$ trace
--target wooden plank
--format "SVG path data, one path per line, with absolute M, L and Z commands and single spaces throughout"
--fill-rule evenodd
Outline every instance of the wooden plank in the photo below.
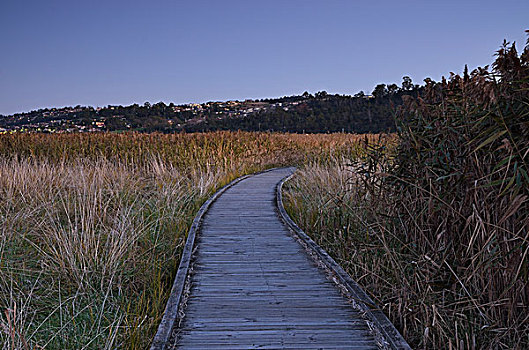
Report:
M 319 291 L 295 290 L 290 290 L 281 292 L 277 291 L 271 292 L 272 291 L 252 292 L 245 291 L 227 292 L 221 294 L 223 295 L 218 296 L 219 292 L 208 292 L 202 289 L 200 296 L 189 296 L 190 301 L 194 298 L 207 298 L 211 297 L 216 298 L 263 298 L 267 297 L 272 296 L 280 300 L 284 299 L 297 298 L 329 298 L 325 290 Z
M 217 318 L 208 316 L 202 318 L 186 319 L 185 322 L 190 325 L 197 324 L 215 324 L 220 325 L 225 324 L 235 324 L 243 327 L 254 324 L 267 324 L 271 325 L 278 324 L 284 325 L 286 318 L 276 316 L 260 317 L 259 319 L 244 317 L 239 315 L 238 317 L 225 317 Z M 291 323 L 291 326 L 301 325 L 309 325 L 326 324 L 330 325 L 337 324 L 350 324 L 355 328 L 361 329 L 368 328 L 367 324 L 361 319 L 342 319 L 329 315 L 325 317 L 320 317 L 315 319 L 311 318 L 300 318 Z
M 317 330 L 345 330 L 353 327 L 359 330 L 363 330 L 367 332 L 369 328 L 364 325 L 356 325 L 352 322 L 320 322 L 308 321 L 303 323 L 291 324 L 285 325 L 285 322 L 272 321 L 264 322 L 242 322 L 239 320 L 236 322 L 221 322 L 217 321 L 213 322 L 200 322 L 196 321 L 187 325 L 190 329 L 197 330 L 205 329 L 215 331 L 230 331 L 234 329 L 241 330 Z
M 246 293 L 250 294 L 265 293 L 270 292 L 271 288 L 268 286 L 225 286 L 206 285 L 202 286 L 193 286 L 192 289 L 193 293 L 228 293 L 232 294 L 237 293 Z M 299 293 L 306 292 L 307 290 L 306 286 L 290 286 L 286 285 L 283 287 L 278 287 L 274 289 L 279 293 Z M 333 286 L 318 286 L 311 289 L 311 291 L 318 292 L 320 297 L 327 297 L 328 293 L 332 292 Z
M 236 310 L 223 308 L 225 309 L 206 310 L 197 310 L 186 312 L 185 317 L 191 319 L 209 317 L 221 319 L 225 317 L 234 318 L 243 315 L 247 318 L 259 320 L 261 318 L 279 317 L 282 316 L 284 320 L 284 324 L 289 324 L 293 323 L 298 319 L 318 319 L 320 312 L 319 310 L 301 310 L 297 311 L 296 309 L 286 310 L 282 314 L 276 310 L 260 310 L 254 309 Z M 332 313 L 335 318 L 344 318 L 344 319 L 356 317 L 360 319 L 357 314 L 343 310 Z
M 268 341 L 272 341 L 277 340 L 278 336 L 277 334 L 279 329 L 257 330 L 228 330 L 230 331 L 222 330 L 216 331 L 197 329 L 191 330 L 182 330 L 179 335 L 182 339 L 188 336 L 190 342 L 194 338 L 200 342 L 210 341 L 213 342 L 221 341 L 225 339 L 235 340 L 236 338 L 250 340 L 254 342 Z M 300 340 L 304 340 L 308 343 L 312 343 L 317 339 L 325 339 L 328 341 L 342 340 L 350 343 L 371 342 L 373 338 L 364 330 L 358 330 L 352 334 L 347 328 L 336 330 L 322 329 L 317 331 L 300 329 L 284 329 L 280 337 L 283 342 L 288 342 L 289 338 L 299 343 Z
M 262 295 L 256 296 L 239 296 L 239 300 L 238 298 L 237 301 L 248 303 L 258 303 L 262 302 L 266 300 L 271 300 L 275 302 L 287 303 L 291 302 L 293 303 L 298 302 L 301 300 L 306 300 L 313 301 L 312 296 L 315 294 L 309 294 L 311 297 L 307 295 L 305 297 L 301 297 L 289 294 L 285 294 L 284 296 L 280 297 L 275 294 L 271 294 L 267 297 Z M 190 296 L 187 302 L 207 302 L 212 303 L 229 302 L 233 302 L 234 299 L 232 295 L 228 295 L 222 294 L 223 295 L 202 296 L 204 295 L 196 296 Z M 327 296 L 325 302 L 331 302 L 331 301 L 335 304 L 342 302 L 343 304 L 343 298 L 335 296 L 329 297 Z
M 184 348 L 192 350 L 211 350 L 212 348 L 222 350 L 220 349 L 238 350 L 261 349 L 273 349 L 275 350 L 280 349 L 287 350 L 291 349 L 302 350 L 343 349 L 356 350 L 375 349 L 379 349 L 377 346 L 373 345 L 360 344 L 356 345 L 349 342 L 344 343 L 336 342 L 327 346 L 322 347 L 317 344 L 292 344 L 279 341 L 272 341 L 274 342 L 260 343 L 259 345 L 245 344 L 236 344 L 232 342 L 226 342 L 206 345 L 192 344 L 186 344 Z
M 286 346 L 297 346 L 305 350 L 309 346 L 313 346 L 317 345 L 319 349 L 335 349 L 337 345 L 348 345 L 348 349 L 377 349 L 376 343 L 372 340 L 367 339 L 363 341 L 354 339 L 350 340 L 346 338 L 336 339 L 332 337 L 328 337 L 313 335 L 315 336 L 301 336 L 281 337 L 278 341 L 277 336 L 273 337 L 257 340 L 251 336 L 245 337 L 229 337 L 218 339 L 208 339 L 192 338 L 187 341 L 182 341 L 179 345 L 180 349 L 198 345 L 202 346 L 206 345 L 211 349 L 218 349 L 218 345 L 233 345 L 237 344 L 244 345 L 244 349 L 262 349 L 264 344 L 276 349 L 282 349 Z M 320 345 L 325 343 L 325 347 Z M 191 337 L 189 334 L 187 337 Z
M 245 266 L 236 267 L 232 266 L 228 266 L 216 265 L 218 266 L 205 268 L 200 270 L 200 274 L 206 276 L 217 276 L 221 275 L 238 276 L 242 275 L 243 276 L 253 275 L 257 274 L 262 277 L 271 276 L 296 276 L 305 274 L 309 275 L 312 271 L 306 267 L 301 267 L 293 269 L 285 270 L 281 271 L 280 269 L 267 267 L 262 269 L 249 268 Z

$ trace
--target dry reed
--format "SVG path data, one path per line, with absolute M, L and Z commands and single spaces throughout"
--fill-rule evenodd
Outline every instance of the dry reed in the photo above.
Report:
M 296 164 L 311 160 L 322 163 L 331 155 L 350 155 L 356 152 L 359 137 L 352 135 L 299 135 L 219 132 L 208 134 L 149 135 L 138 134 L 56 135 L 0 135 L 0 343 L 3 349 L 64 348 L 79 349 L 142 348 L 148 347 L 162 314 L 179 260 L 180 251 L 191 221 L 200 205 L 215 189 L 240 175 L 274 166 Z
M 408 100 L 399 115 L 399 145 L 394 152 L 375 147 L 368 151 L 362 162 L 346 161 L 338 157 L 329 169 L 316 164 L 308 166 L 287 188 L 286 196 L 290 214 L 356 278 L 382 307 L 414 347 L 424 349 L 528 349 L 529 345 L 529 178 L 529 44 L 520 57 L 513 46 L 505 44 L 498 52 L 493 72 L 482 69 L 438 83 L 428 82 L 422 98 Z

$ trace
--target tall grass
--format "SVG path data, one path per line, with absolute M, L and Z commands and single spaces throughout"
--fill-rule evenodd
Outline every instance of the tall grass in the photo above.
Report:
M 138 169 L 105 161 L 77 161 L 70 164 L 53 164 L 28 160 L 19 161 L 9 160 L 0 164 L 2 196 L 2 218 L 8 228 L 2 238 L 1 296 L 6 307 L 3 320 L 5 342 L 8 336 L 21 342 L 15 348 L 32 348 L 37 345 L 52 348 L 99 348 L 114 347 L 121 343 L 124 337 L 141 343 L 148 332 L 154 327 L 165 298 L 169 278 L 164 271 L 173 270 L 179 247 L 183 239 L 182 232 L 201 192 L 211 189 L 220 174 L 208 173 L 188 176 L 165 170 Z
M 209 134 L 151 135 L 134 134 L 62 135 L 4 135 L 0 137 L 0 341 L 3 349 L 82 349 L 147 348 L 162 316 L 188 228 L 201 203 L 218 187 L 243 174 L 274 166 L 300 164 L 306 161 L 323 162 L 332 154 L 343 156 L 356 154 L 359 137 L 341 134 L 329 135 L 297 135 L 218 132 Z
M 399 114 L 399 143 L 394 153 L 383 148 L 372 148 L 361 163 L 337 157 L 333 166 L 309 165 L 287 188 L 288 209 L 297 222 L 333 255 L 373 296 L 414 347 L 426 349 L 529 349 L 529 179 L 527 175 L 529 150 L 529 45 L 520 56 L 513 47 L 506 44 L 499 50 L 491 73 L 482 69 L 438 83 L 429 82 L 422 97 L 408 100 Z

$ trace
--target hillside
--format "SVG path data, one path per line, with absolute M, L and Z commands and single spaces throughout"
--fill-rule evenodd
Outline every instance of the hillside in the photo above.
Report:
M 367 133 L 395 131 L 394 114 L 395 106 L 402 105 L 402 96 L 409 95 L 416 96 L 421 88 L 417 85 L 413 85 L 408 77 L 404 77 L 403 86 L 379 84 L 370 96 L 361 92 L 353 96 L 347 95 L 332 94 L 322 91 L 313 95 L 306 92 L 302 95 L 260 100 L 231 101 L 178 105 L 160 102 L 152 105 L 147 102 L 142 105 L 134 104 L 129 106 L 85 107 L 81 106 L 58 108 L 48 108 L 6 116 L 0 116 L 0 132 L 42 132 L 46 133 L 116 131 L 162 132 L 167 133 L 186 131 L 187 132 L 225 130 L 266 131 L 305 133 L 338 132 Z

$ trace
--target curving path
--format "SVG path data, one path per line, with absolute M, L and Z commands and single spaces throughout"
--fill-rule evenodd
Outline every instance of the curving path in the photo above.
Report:
M 280 180 L 292 173 L 293 168 L 270 171 L 246 178 L 228 189 L 213 203 L 204 217 L 195 244 L 196 248 L 191 278 L 191 285 L 184 318 L 176 333 L 174 346 L 179 349 L 377 349 L 377 343 L 361 313 L 352 307 L 339 290 L 336 284 L 328 279 L 324 270 L 317 266 L 279 218 L 277 213 L 275 191 Z

